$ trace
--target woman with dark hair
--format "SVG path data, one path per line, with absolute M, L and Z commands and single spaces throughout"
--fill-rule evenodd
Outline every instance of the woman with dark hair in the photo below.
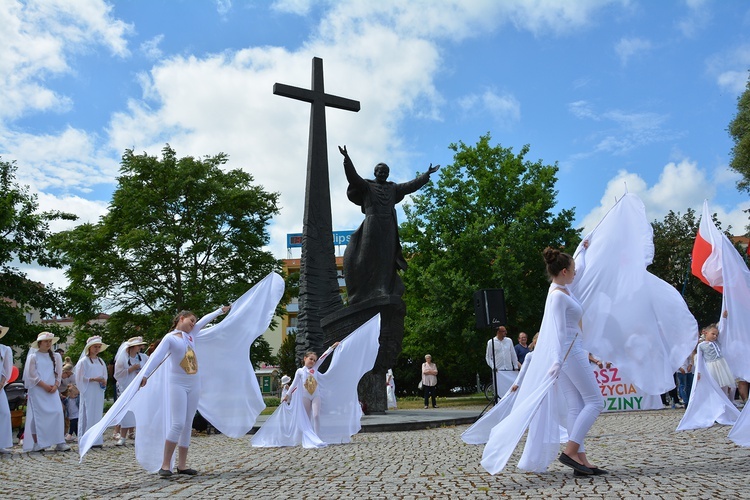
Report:
M 568 407 L 567 422 L 569 440 L 559 458 L 560 462 L 572 468 L 578 473 L 589 475 L 594 474 L 598 475 L 608 473 L 596 467 L 587 460 L 583 445 L 585 436 L 602 410 L 601 393 L 592 370 L 589 366 L 588 353 L 583 347 L 581 334 L 582 306 L 568 288 L 575 278 L 575 262 L 572 256 L 549 247 L 543 251 L 547 272 L 551 280 L 549 295 L 544 314 L 546 320 L 548 315 L 554 322 L 559 344 L 567 351 L 560 365 L 553 366 L 554 371 L 559 371 L 558 383 Z

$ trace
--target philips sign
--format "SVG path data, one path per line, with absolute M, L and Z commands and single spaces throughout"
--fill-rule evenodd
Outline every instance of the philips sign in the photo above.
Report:
M 333 242 L 335 246 L 348 245 L 350 238 L 354 231 L 350 230 L 345 231 L 333 231 Z M 287 248 L 302 248 L 302 233 L 287 233 Z

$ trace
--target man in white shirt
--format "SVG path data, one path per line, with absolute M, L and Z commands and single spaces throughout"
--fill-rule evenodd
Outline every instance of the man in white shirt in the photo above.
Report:
M 520 365 L 511 339 L 507 338 L 507 329 L 503 326 L 499 326 L 496 332 L 496 336 L 488 341 L 486 352 L 486 361 L 489 367 L 495 371 L 510 371 L 520 369 Z M 493 353 L 493 346 L 494 348 L 494 356 Z

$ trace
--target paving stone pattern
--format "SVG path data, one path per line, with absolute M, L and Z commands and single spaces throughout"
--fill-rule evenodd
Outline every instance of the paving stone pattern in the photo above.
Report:
M 196 435 L 190 448 L 189 465 L 201 472 L 196 477 L 178 476 L 168 481 L 143 471 L 135 461 L 133 446 L 115 447 L 110 436 L 103 449 L 93 449 L 79 466 L 76 451 L 22 453 L 16 445 L 13 455 L 0 455 L 0 498 L 237 498 L 412 499 L 533 498 L 687 498 L 694 499 L 747 498 L 747 479 L 750 475 L 750 449 L 739 448 L 727 440 L 728 427 L 718 426 L 703 430 L 674 433 L 683 411 L 667 410 L 605 414 L 598 419 L 587 442 L 591 461 L 611 471 L 609 476 L 575 478 L 571 470 L 555 462 L 546 474 L 523 473 L 515 468 L 521 450 L 520 446 L 504 472 L 493 477 L 479 466 L 483 447 L 466 445 L 459 438 L 466 425 L 441 427 L 414 431 L 361 433 L 355 436 L 352 443 L 313 450 L 298 448 L 252 449 L 249 436 L 236 440 L 219 435 Z

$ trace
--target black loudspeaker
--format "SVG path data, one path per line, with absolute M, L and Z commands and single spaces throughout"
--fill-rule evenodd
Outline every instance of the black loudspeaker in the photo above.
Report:
M 483 289 L 474 293 L 474 307 L 476 319 L 476 328 L 496 328 L 503 325 L 507 322 L 503 289 Z

